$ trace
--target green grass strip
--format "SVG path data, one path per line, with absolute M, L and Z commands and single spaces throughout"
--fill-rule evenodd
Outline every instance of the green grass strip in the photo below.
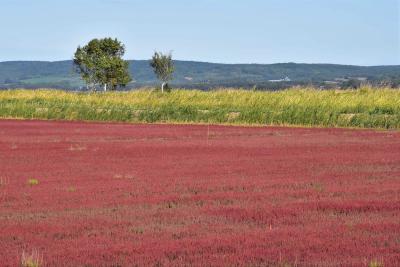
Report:
M 130 122 L 139 122 L 204 123 L 248 125 L 285 125 L 331 127 L 348 127 L 400 129 L 400 90 L 385 88 L 378 88 L 364 87 L 358 90 L 318 90 L 311 88 L 298 88 L 275 92 L 258 92 L 243 90 L 222 89 L 207 92 L 195 90 L 174 90 L 169 93 L 162 93 L 151 90 L 141 90 L 126 92 L 88 93 L 79 93 L 54 90 L 10 90 L 0 91 L 0 118 L 48 119 L 99 121 Z

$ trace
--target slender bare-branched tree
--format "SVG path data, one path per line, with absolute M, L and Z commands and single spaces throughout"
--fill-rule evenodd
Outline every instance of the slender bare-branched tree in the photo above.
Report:
M 155 52 L 150 63 L 151 67 L 153 68 L 154 72 L 159 80 L 162 81 L 161 90 L 163 94 L 165 86 L 170 80 L 172 80 L 175 69 L 172 59 L 172 55 L 171 53 L 167 54 L 164 54 L 160 52 Z

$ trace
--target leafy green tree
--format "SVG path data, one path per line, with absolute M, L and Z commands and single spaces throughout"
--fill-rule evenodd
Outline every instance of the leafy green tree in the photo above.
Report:
M 118 86 L 122 87 L 127 85 L 132 80 L 128 71 L 129 63 L 121 58 L 125 52 L 125 48 L 123 44 L 116 39 L 108 38 L 103 39 L 93 39 L 88 44 L 83 47 L 78 47 L 74 56 L 74 65 L 76 66 L 76 70 L 91 89 L 95 90 L 96 86 L 102 85 L 105 92 L 109 88 L 114 91 Z
M 161 90 L 163 94 L 164 90 L 164 89 L 167 83 L 171 80 L 172 80 L 175 69 L 172 59 L 172 55 L 171 53 L 167 54 L 164 54 L 160 52 L 155 52 L 149 65 L 153 68 L 154 72 L 159 80 L 162 81 Z

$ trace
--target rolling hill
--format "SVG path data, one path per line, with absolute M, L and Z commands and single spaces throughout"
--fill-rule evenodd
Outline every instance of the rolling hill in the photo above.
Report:
M 264 64 L 222 64 L 186 61 L 175 61 L 176 71 L 172 84 L 179 87 L 198 88 L 208 88 L 220 86 L 245 87 L 250 87 L 255 85 L 259 87 L 271 87 L 269 80 L 275 80 L 290 77 L 291 84 L 318 83 L 348 77 L 363 77 L 373 81 L 385 79 L 400 79 L 400 66 L 371 66 L 373 67 L 328 64 L 298 64 L 294 63 Z M 80 78 L 74 71 L 72 61 L 58 61 L 54 62 L 38 61 L 11 61 L 7 62 L 0 62 L 0 88 L 16 88 L 20 87 L 29 88 L 59 88 L 75 90 L 84 88 L 84 84 Z M 132 88 L 144 86 L 152 86 L 158 83 L 147 60 L 130 61 L 130 71 L 134 80 L 127 88 Z

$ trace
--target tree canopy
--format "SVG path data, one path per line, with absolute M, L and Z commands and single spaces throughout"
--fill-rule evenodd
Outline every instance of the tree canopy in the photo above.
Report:
M 164 87 L 168 81 L 172 80 L 173 74 L 175 70 L 175 68 L 172 59 L 172 55 L 171 53 L 167 54 L 164 54 L 160 52 L 155 52 L 149 65 L 153 68 L 154 72 L 159 80 L 163 82 L 161 88 L 162 92 L 164 91 Z
M 116 39 L 108 38 L 102 39 L 93 39 L 88 44 L 83 47 L 78 47 L 74 56 L 74 64 L 76 67 L 77 72 L 81 74 L 81 76 L 88 86 L 93 90 L 99 85 L 103 86 L 105 91 L 109 88 L 114 91 L 119 86 L 125 86 L 132 80 L 128 70 L 129 65 L 128 61 L 123 60 L 122 57 L 125 52 L 125 48 L 123 44 Z

